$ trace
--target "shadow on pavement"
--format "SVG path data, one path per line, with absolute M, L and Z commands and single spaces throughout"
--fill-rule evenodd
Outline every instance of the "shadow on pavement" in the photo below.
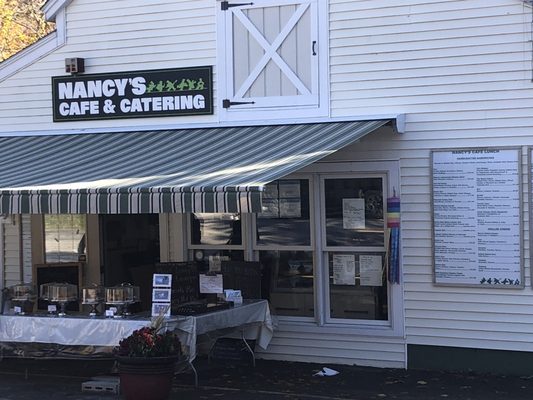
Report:
M 232 399 L 236 400 L 291 399 L 311 400 L 330 399 L 418 399 L 431 400 L 435 399 L 466 400 L 515 400 L 531 398 L 533 376 L 510 376 L 411 370 L 384 369 L 352 366 L 258 360 L 255 368 L 247 364 L 233 365 L 220 362 L 208 363 L 206 359 L 199 359 L 195 363 L 199 373 L 199 388 L 194 387 L 194 375 L 189 372 L 177 375 L 171 399 Z M 111 374 L 113 362 L 46 360 L 11 360 L 5 359 L 0 362 L 0 400 L 95 399 L 117 399 L 121 397 L 107 393 L 82 393 L 80 385 L 91 377 Z M 326 377 L 314 376 L 323 366 L 339 371 L 338 375 Z

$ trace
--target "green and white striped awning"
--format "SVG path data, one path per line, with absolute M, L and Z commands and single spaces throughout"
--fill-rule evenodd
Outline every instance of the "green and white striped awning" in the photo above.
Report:
M 311 124 L 189 129 L 96 134 L 9 137 L 0 138 L 0 214 L 36 213 L 100 213 L 105 214 L 128 213 L 231 212 L 258 212 L 261 208 L 261 192 L 264 185 L 298 170 L 336 151 L 389 122 L 388 120 L 363 121 Z

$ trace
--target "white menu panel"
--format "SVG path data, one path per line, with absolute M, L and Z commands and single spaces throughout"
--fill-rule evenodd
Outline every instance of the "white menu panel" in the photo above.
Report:
M 496 287 L 523 287 L 523 277 L 521 259 L 521 242 L 520 159 L 520 151 L 516 149 L 461 149 L 446 151 L 432 151 L 432 183 L 434 264 L 435 283 L 457 285 L 480 285 Z

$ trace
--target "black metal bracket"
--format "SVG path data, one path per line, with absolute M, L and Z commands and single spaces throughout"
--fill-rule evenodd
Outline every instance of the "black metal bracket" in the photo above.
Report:
M 247 3 L 235 3 L 231 4 L 227 1 L 222 1 L 221 4 L 221 10 L 223 11 L 227 11 L 229 8 L 234 7 L 244 6 L 248 5 L 252 5 L 254 4 L 253 2 Z
M 233 102 L 228 99 L 223 99 L 222 102 L 222 107 L 226 109 L 231 107 L 232 106 L 236 105 L 255 104 L 255 102 L 254 101 L 248 102 Z

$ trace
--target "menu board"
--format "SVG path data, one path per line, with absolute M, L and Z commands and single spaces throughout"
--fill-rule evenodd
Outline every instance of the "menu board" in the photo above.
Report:
M 433 220 L 434 276 L 436 284 L 465 285 L 478 285 L 494 287 L 523 287 L 524 283 L 521 261 L 521 242 L 520 149 L 458 149 L 454 150 L 432 152 L 432 190 Z
M 162 262 L 155 265 L 155 272 L 159 274 L 172 274 L 171 285 L 171 313 L 175 315 L 180 304 L 198 300 L 199 296 L 199 285 L 198 266 L 193 262 Z

